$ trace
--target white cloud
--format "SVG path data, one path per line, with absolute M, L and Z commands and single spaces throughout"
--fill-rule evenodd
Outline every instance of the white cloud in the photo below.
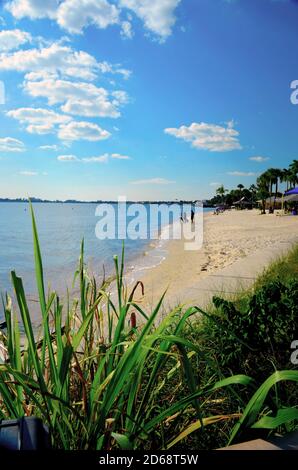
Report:
M 131 75 L 133 73 L 129 70 L 124 68 L 119 64 L 114 65 L 106 61 L 104 61 L 97 64 L 99 71 L 104 74 L 110 73 L 111 74 L 118 74 L 122 75 L 124 79 L 128 79 Z
M 22 152 L 26 150 L 23 142 L 17 139 L 9 137 L 4 137 L 6 138 L 0 138 L 0 152 Z
M 13 0 L 6 5 L 6 8 L 15 18 L 20 19 L 26 17 L 33 19 L 45 18 L 46 17 L 51 18 L 55 18 L 58 4 L 60 0 Z
M 123 21 L 121 24 L 121 33 L 120 33 L 123 38 L 125 38 L 132 39 L 134 35 L 133 28 L 132 30 L 132 25 L 130 21 Z
M 233 128 L 234 124 L 231 120 L 227 125 L 227 127 L 220 126 L 215 124 L 208 124 L 203 122 L 199 123 L 193 123 L 188 127 L 183 125 L 179 128 L 169 128 L 165 129 L 165 133 L 174 136 L 187 142 L 190 142 L 193 147 L 200 150 L 206 150 L 214 152 L 222 152 L 234 150 L 242 148 L 238 140 L 239 132 Z
M 13 70 L 19 72 L 37 72 L 40 74 L 41 69 L 43 74 L 46 72 L 55 73 L 60 73 L 64 76 L 69 76 L 83 79 L 92 80 L 96 78 L 96 72 L 99 67 L 95 58 L 84 51 L 74 51 L 71 47 L 55 43 L 48 47 L 28 49 L 29 50 L 20 50 L 13 53 L 4 53 L 0 54 L 0 70 L 5 71 Z
M 104 29 L 108 26 L 119 22 L 119 11 L 117 7 L 106 0 L 67 0 L 63 1 L 59 0 L 14 0 L 8 3 L 6 7 L 15 18 L 20 19 L 26 17 L 33 19 L 37 19 L 46 18 L 55 19 L 60 27 L 71 33 L 79 34 L 86 27 L 90 24 L 95 24 L 99 29 Z
M 87 157 L 79 158 L 77 156 L 73 155 L 62 155 L 57 157 L 58 161 L 69 162 L 74 161 L 86 163 L 107 163 L 111 157 L 113 159 L 118 159 L 127 160 L 131 158 L 129 157 L 124 155 L 118 154 L 111 154 L 105 153 L 105 154 L 98 156 Z
M 230 172 L 229 172 L 226 174 L 233 176 L 244 176 L 242 177 L 256 176 L 257 174 L 253 172 L 234 171 Z
M 105 154 L 100 156 L 90 157 L 82 158 L 81 161 L 85 163 L 107 163 L 109 155 L 107 154 Z
M 7 116 L 11 117 L 19 121 L 20 123 L 25 125 L 27 132 L 32 133 L 42 134 L 46 134 L 50 133 L 54 131 L 56 126 L 65 123 L 69 122 L 71 120 L 70 116 L 61 115 L 49 110 L 41 108 L 19 108 L 17 109 L 8 111 Z
M 74 155 L 61 155 L 57 157 L 57 160 L 60 161 L 65 162 L 69 162 L 78 161 L 79 159 Z
M 120 6 L 130 9 L 143 21 L 146 28 L 157 35 L 164 41 L 172 32 L 172 29 L 176 21 L 176 18 L 174 13 L 176 8 L 180 2 L 180 0 L 120 0 Z
M 59 149 L 59 147 L 58 146 L 54 144 L 55 145 L 43 145 L 39 147 L 39 149 L 44 150 L 49 150 L 58 151 Z
M 155 185 L 166 185 L 175 183 L 175 181 L 173 181 L 163 178 L 158 177 L 156 178 L 149 179 L 145 179 L 133 181 L 132 180 L 131 184 L 138 185 L 152 184 Z
M 49 79 L 38 81 L 24 81 L 24 90 L 32 97 L 46 97 L 49 105 L 63 103 L 61 110 L 66 113 L 74 115 L 79 115 L 89 117 L 105 117 L 118 118 L 121 114 L 118 108 L 128 102 L 128 94 L 124 91 L 115 91 L 110 95 L 106 89 L 97 87 L 92 84 L 84 82 L 73 82 L 62 80 Z
M 181 0 L 118 0 L 118 5 L 113 1 L 101 0 L 13 0 L 6 3 L 6 8 L 15 18 L 20 19 L 26 17 L 33 19 L 49 18 L 54 19 L 61 28 L 73 34 L 78 34 L 82 33 L 83 29 L 92 24 L 100 29 L 104 29 L 111 25 L 118 24 L 121 28 L 121 35 L 124 37 L 133 37 L 130 18 L 124 21 L 120 18 L 124 8 L 134 12 L 143 22 L 146 29 L 152 32 L 159 37 L 161 42 L 165 40 L 172 32 L 172 29 L 176 21 L 175 10 Z
M 49 77 L 54 78 L 59 74 L 64 77 L 78 78 L 84 80 L 94 80 L 99 73 L 104 74 L 108 73 L 113 74 L 121 74 L 126 80 L 132 72 L 118 65 L 114 65 L 105 61 L 99 62 L 91 55 L 81 50 L 77 51 L 69 46 L 56 42 L 49 46 L 38 48 L 34 48 L 12 52 L 4 52 L 0 53 L 0 70 L 5 71 L 15 71 L 30 74 L 25 77 L 29 80 L 44 79 Z
M 269 160 L 269 157 L 255 156 L 248 158 L 253 161 L 255 161 L 259 163 L 261 163 Z
M 121 90 L 117 90 L 111 93 L 114 99 L 113 102 L 116 106 L 123 105 L 124 105 L 130 102 L 128 94 L 125 91 Z
M 34 171 L 30 171 L 26 170 L 24 171 L 20 171 L 19 174 L 25 176 L 37 176 L 38 174 L 38 173 Z
M 73 121 L 66 124 L 62 124 L 59 129 L 58 133 L 58 137 L 62 140 L 71 141 L 77 140 L 98 141 L 108 139 L 111 135 L 109 132 L 101 128 L 96 124 L 88 122 L 79 122 Z
M 61 3 L 57 11 L 57 22 L 60 27 L 71 33 L 78 34 L 82 32 L 82 30 L 90 24 L 95 24 L 99 29 L 104 29 L 111 25 L 115 24 L 119 22 L 119 9 L 105 0 L 66 0 Z
M 31 36 L 28 32 L 22 31 L 18 29 L 13 29 L 15 30 L 4 30 L 0 31 L 0 50 L 1 52 L 16 49 L 20 46 L 32 40 Z
M 7 116 L 17 119 L 20 123 L 25 125 L 28 133 L 46 134 L 56 132 L 59 138 L 66 141 L 81 140 L 95 141 L 104 140 L 110 137 L 111 134 L 94 123 L 82 121 L 83 122 L 72 121 L 70 116 L 62 115 L 46 109 L 40 108 L 20 108 L 7 112 Z
M 218 182 L 212 182 L 211 181 L 210 186 L 214 187 L 218 187 L 223 183 Z
M 126 160 L 130 160 L 131 158 L 131 157 L 124 155 L 119 154 L 117 153 L 113 153 L 112 155 L 111 153 L 111 158 L 114 159 Z
M 65 103 L 61 108 L 62 111 L 69 114 L 74 115 L 89 117 L 103 117 L 118 118 L 120 115 L 120 113 L 111 102 L 108 101 L 105 96 L 102 95 L 93 102 L 90 100 L 77 100 L 70 98 Z
M 58 79 L 58 75 L 57 73 L 53 71 L 53 72 L 45 70 L 38 70 L 38 71 L 26 73 L 25 78 L 26 81 L 35 81 L 51 79 Z

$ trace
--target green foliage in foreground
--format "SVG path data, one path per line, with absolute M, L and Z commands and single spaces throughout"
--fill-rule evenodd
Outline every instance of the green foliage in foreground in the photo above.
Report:
M 123 280 L 123 256 L 120 264 L 115 257 L 117 296 L 116 301 L 108 294 L 106 282 L 98 287 L 95 280 L 88 277 L 85 269 L 83 243 L 78 271 L 75 276 L 80 288 L 80 297 L 63 305 L 55 291 L 45 294 L 42 261 L 33 211 L 32 212 L 36 277 L 42 321 L 42 336 L 38 342 L 32 326 L 29 308 L 21 279 L 12 271 L 12 277 L 17 309 L 8 295 L 3 300 L 8 332 L 0 336 L 0 344 L 6 352 L 6 360 L 0 367 L 0 420 L 32 415 L 40 416 L 49 427 L 54 447 L 64 449 L 111 449 L 116 448 L 135 449 L 139 448 L 156 449 L 184 445 L 196 435 L 196 448 L 203 444 L 209 429 L 229 423 L 225 443 L 240 439 L 246 429 L 274 429 L 297 420 L 297 411 L 294 406 L 285 408 L 277 392 L 280 383 L 290 383 L 297 388 L 298 371 L 275 372 L 258 388 L 254 379 L 241 373 L 224 378 L 219 367 L 219 361 L 213 357 L 206 345 L 186 337 L 185 332 L 194 329 L 189 320 L 200 309 L 193 307 L 186 310 L 180 307 L 173 310 L 159 323 L 158 319 L 163 297 L 152 312 L 145 312 L 134 299 L 137 289 L 144 289 L 139 281 L 128 295 Z M 17 310 L 21 318 L 24 337 L 20 333 Z M 232 406 L 230 396 L 237 397 Z M 137 327 L 135 318 L 142 326 Z
M 241 370 L 259 380 L 264 380 L 273 369 L 288 367 L 290 363 L 290 346 L 293 340 L 298 339 L 298 245 L 284 257 L 275 262 L 260 276 L 252 290 L 241 294 L 231 302 L 215 297 L 213 301 L 215 308 L 211 315 L 205 315 L 200 331 L 203 333 L 205 346 L 211 343 L 213 348 L 217 350 L 217 358 L 223 371 L 232 373 Z
M 247 299 L 243 299 L 240 307 L 234 302 L 215 297 L 213 301 L 216 308 L 216 313 L 208 318 L 205 324 L 206 330 L 206 340 L 210 341 L 212 337 L 217 344 L 217 349 L 224 352 L 219 355 L 221 368 L 234 372 L 242 368 L 245 362 L 246 372 L 260 379 L 263 372 L 260 360 L 265 364 L 269 358 L 279 367 L 285 367 L 289 362 L 290 343 L 298 337 L 298 280 L 294 279 L 285 284 L 279 280 L 269 282 L 256 289 Z
M 257 383 L 262 383 L 276 370 L 298 368 L 291 361 L 291 343 L 298 338 L 298 245 L 284 257 L 275 262 L 260 276 L 252 289 L 242 292 L 231 301 L 215 297 L 213 301 L 215 306 L 209 309 L 209 313 L 202 312 L 202 318 L 185 331 L 185 335 L 198 346 L 203 349 L 209 360 L 217 364 L 217 378 L 241 372 L 255 379 Z M 269 430 L 273 429 L 268 426 L 269 418 L 276 415 L 277 419 L 272 421 L 276 426 L 277 431 L 282 434 L 297 428 L 298 387 L 291 382 L 286 381 L 279 384 L 269 396 L 269 407 L 263 409 L 265 420 L 261 419 L 258 426 L 251 426 L 250 432 L 241 430 L 241 438 L 266 437 L 268 433 L 259 431 L 261 427 Z M 237 405 L 241 408 L 241 404 L 238 397 L 229 390 L 223 398 L 224 404 L 221 411 L 227 413 Z M 222 429 L 217 427 L 212 437 L 212 444 L 218 442 L 222 445 L 227 437 L 233 432 L 230 422 L 225 427 L 223 434 Z M 287 425 L 282 424 L 282 417 L 291 417 Z M 210 436 L 205 444 L 209 447 Z M 208 380 L 208 375 L 203 377 L 203 381 Z M 247 395 L 246 402 L 251 398 Z M 292 409 L 293 413 L 288 412 Z

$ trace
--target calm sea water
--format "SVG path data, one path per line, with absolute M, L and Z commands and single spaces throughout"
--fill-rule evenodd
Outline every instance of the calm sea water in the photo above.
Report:
M 46 284 L 61 293 L 66 293 L 66 287 L 71 287 L 80 252 L 80 244 L 83 237 L 85 244 L 85 259 L 91 273 L 98 277 L 102 276 L 104 264 L 107 274 L 113 273 L 113 255 L 121 253 L 122 240 L 98 240 L 95 234 L 95 226 L 99 219 L 95 214 L 96 204 L 46 204 L 40 203 L 34 204 L 34 208 L 42 253 Z M 30 296 L 36 296 L 31 219 L 28 204 L 24 203 L 0 203 L 0 293 L 12 292 L 10 277 L 11 270 L 15 270 L 18 276 L 22 276 L 26 292 Z M 125 247 L 126 269 L 131 270 L 140 270 L 149 268 L 161 262 L 166 255 L 166 245 L 159 241 L 141 240 L 125 240 Z

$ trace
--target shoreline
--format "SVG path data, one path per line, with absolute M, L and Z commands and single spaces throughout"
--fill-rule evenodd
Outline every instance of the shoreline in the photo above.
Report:
M 137 281 L 149 272 L 162 264 L 168 257 L 172 249 L 173 244 L 180 244 L 182 240 L 162 239 L 160 235 L 158 238 L 147 240 L 147 244 L 143 252 L 136 255 L 129 263 L 125 263 L 126 267 L 125 278 L 129 278 L 129 285 Z M 166 225 L 159 228 L 160 233 L 169 228 L 170 232 L 175 224 L 180 224 L 180 220 L 175 220 L 170 225 Z M 204 217 L 213 213 L 213 209 L 207 208 L 208 209 L 203 211 Z M 137 276 L 136 273 L 140 273 L 140 276 Z M 148 260 L 155 260 L 152 262 L 148 261 Z M 191 224 L 189 220 L 187 224 Z
M 289 216 L 263 215 L 257 210 L 251 211 L 228 211 L 217 216 L 209 212 L 204 214 L 204 238 L 203 247 L 197 251 L 184 251 L 184 240 L 168 240 L 165 246 L 167 255 L 160 264 L 145 271 L 138 277 L 134 277 L 134 281 L 141 280 L 145 287 L 145 296 L 136 298 L 144 306 L 151 308 L 155 306 L 163 293 L 167 290 L 163 307 L 165 311 L 182 303 L 188 303 L 197 300 L 197 305 L 201 300 L 193 294 L 202 282 L 207 286 L 213 283 L 217 275 L 227 269 L 229 273 L 233 273 L 233 266 L 240 265 L 240 274 L 246 271 L 245 260 L 251 259 L 250 264 L 251 285 L 257 276 L 277 257 L 285 253 L 284 247 L 288 249 L 298 241 L 298 217 Z M 226 286 L 223 286 L 223 295 L 225 290 Z
M 229 276 L 233 277 L 236 264 L 243 262 L 243 266 L 239 268 L 245 278 L 246 260 L 255 253 L 259 252 L 257 259 L 250 261 L 252 273 L 249 277 L 253 277 L 261 273 L 260 269 L 267 266 L 274 258 L 270 259 L 270 250 L 277 258 L 287 244 L 298 242 L 298 217 L 291 216 L 263 215 L 257 210 L 250 211 L 227 211 L 216 216 L 211 212 L 204 212 L 204 236 L 203 247 L 197 251 L 184 251 L 184 240 L 149 240 L 142 254 L 138 254 L 126 264 L 124 275 L 124 283 L 129 292 L 137 281 L 142 281 L 146 290 L 143 297 L 138 289 L 134 300 L 138 302 L 148 311 L 155 307 L 163 294 L 167 290 L 162 310 L 164 314 L 181 303 L 200 306 L 201 298 L 206 297 L 202 290 L 218 289 L 214 283 L 214 278 L 220 275 L 224 269 L 230 268 Z M 39 309 L 32 302 L 32 319 L 38 328 L 40 324 Z M 263 251 L 267 253 L 267 257 L 258 269 L 258 258 L 263 256 Z M 108 289 L 113 297 L 115 286 L 113 281 Z M 222 295 L 227 289 L 230 293 L 230 286 L 223 284 Z M 78 292 L 78 287 L 70 290 L 75 296 Z

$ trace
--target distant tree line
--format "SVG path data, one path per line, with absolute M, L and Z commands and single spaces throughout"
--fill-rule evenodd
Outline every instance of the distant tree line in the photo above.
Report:
M 244 197 L 246 201 L 251 202 L 252 205 L 256 205 L 258 201 L 262 201 L 262 209 L 265 213 L 266 201 L 268 198 L 272 198 L 272 207 L 275 209 L 277 198 L 282 196 L 282 193 L 279 191 L 281 183 L 286 183 L 286 191 L 287 191 L 295 187 L 298 183 L 298 160 L 293 160 L 293 161 L 288 168 L 281 169 L 277 168 L 270 168 L 260 175 L 257 179 L 256 184 L 252 184 L 249 188 L 245 188 L 242 184 L 238 184 L 237 189 L 228 190 L 222 185 L 216 190 L 216 194 L 208 203 L 213 206 L 223 204 L 231 206 L 236 202 L 240 200 Z

